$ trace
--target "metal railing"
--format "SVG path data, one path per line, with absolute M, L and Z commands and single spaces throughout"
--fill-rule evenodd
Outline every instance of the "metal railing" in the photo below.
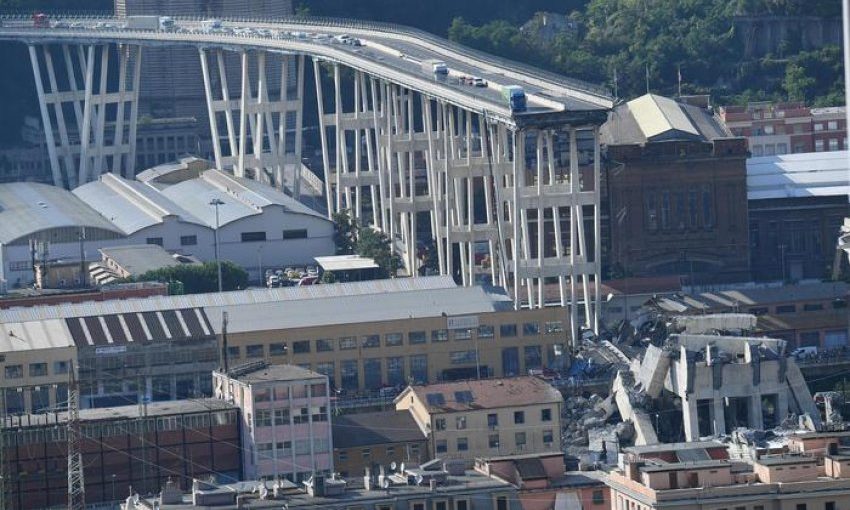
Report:
M 571 78 L 519 62 L 489 54 L 457 43 L 422 30 L 398 24 L 342 18 L 306 16 L 293 16 L 270 18 L 236 17 L 224 17 L 220 20 L 230 23 L 250 23 L 266 25 L 283 24 L 296 25 L 302 27 L 344 29 L 377 32 L 378 37 L 382 34 L 408 37 L 421 44 L 430 43 L 443 49 L 452 51 L 464 57 L 512 71 L 519 71 L 530 76 L 567 88 L 597 96 L 601 99 L 613 101 L 613 97 L 606 88 Z M 44 10 L 49 18 L 63 20 L 67 19 L 97 21 L 113 20 L 118 22 L 124 19 L 115 17 L 112 13 L 93 11 L 78 11 Z M 32 11 L 17 10 L 0 13 L 0 20 L 32 21 Z M 176 21 L 199 22 L 209 18 L 198 16 L 170 16 Z M 240 34 L 216 34 L 223 36 Z

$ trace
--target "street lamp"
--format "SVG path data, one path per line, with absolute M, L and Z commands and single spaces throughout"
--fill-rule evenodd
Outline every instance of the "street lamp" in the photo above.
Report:
M 208 203 L 215 207 L 215 228 L 214 235 L 215 257 L 217 268 L 218 292 L 222 292 L 222 274 L 221 263 L 219 253 L 219 229 L 220 225 L 219 220 L 219 206 L 225 204 L 225 202 L 218 198 L 214 198 Z

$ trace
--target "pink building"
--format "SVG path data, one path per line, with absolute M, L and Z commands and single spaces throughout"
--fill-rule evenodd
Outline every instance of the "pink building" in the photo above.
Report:
M 333 470 L 332 457 L 332 434 L 330 422 L 330 402 L 328 378 L 324 375 L 293 365 L 272 365 L 262 360 L 238 366 L 226 372 L 213 372 L 214 396 L 240 406 L 242 410 L 242 422 L 241 432 L 245 478 L 249 480 L 279 476 L 298 482 L 308 479 L 314 473 L 328 474 Z

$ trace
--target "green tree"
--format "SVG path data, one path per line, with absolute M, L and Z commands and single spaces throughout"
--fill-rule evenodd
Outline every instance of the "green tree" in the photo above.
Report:
M 190 294 L 214 292 L 218 291 L 217 267 L 215 262 L 205 262 L 201 264 L 185 264 L 157 269 L 132 278 L 131 281 L 157 281 L 165 283 L 176 281 L 182 282 L 185 294 Z M 244 269 L 230 261 L 222 261 L 222 286 L 225 291 L 244 289 L 248 284 L 248 274 Z
M 351 254 L 355 253 L 355 246 L 357 241 L 359 226 L 348 210 L 344 210 L 334 213 L 332 218 L 335 226 L 334 236 L 334 240 L 336 247 L 336 254 L 341 255 Z
M 394 277 L 402 264 L 400 257 L 394 252 L 391 241 L 386 234 L 372 228 L 362 228 L 359 231 L 355 249 L 357 254 L 363 257 L 372 258 L 380 269 L 381 277 L 386 278 L 391 276 Z
M 337 280 L 335 274 L 331 271 L 324 271 L 321 278 L 321 283 L 325 284 L 329 284 L 336 283 Z

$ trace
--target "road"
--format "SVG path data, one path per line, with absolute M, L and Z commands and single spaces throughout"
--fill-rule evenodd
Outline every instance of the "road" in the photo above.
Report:
M 168 45 L 187 45 L 199 47 L 215 47 L 238 51 L 255 49 L 290 54 L 300 54 L 347 66 L 471 111 L 486 111 L 490 117 L 515 127 L 540 125 L 581 124 L 605 115 L 614 101 L 605 92 L 563 77 L 480 53 L 413 29 L 339 20 L 294 19 L 287 21 L 273 22 L 222 21 L 220 29 L 208 30 L 199 19 L 175 18 L 175 29 L 166 31 L 124 29 L 125 20 L 105 17 L 73 17 L 51 18 L 51 28 L 36 28 L 27 16 L 0 16 L 0 40 L 20 41 L 29 44 L 60 43 L 79 44 L 125 43 L 145 46 Z M 528 112 L 513 114 L 501 95 L 502 86 L 519 85 L 525 89 L 528 99 Z M 446 62 L 450 75 L 440 78 L 422 68 L 421 62 L 430 59 Z M 487 81 L 487 87 L 476 87 L 462 83 L 460 76 L 477 76 Z M 336 38 L 344 33 L 360 41 L 360 46 L 340 43 Z

